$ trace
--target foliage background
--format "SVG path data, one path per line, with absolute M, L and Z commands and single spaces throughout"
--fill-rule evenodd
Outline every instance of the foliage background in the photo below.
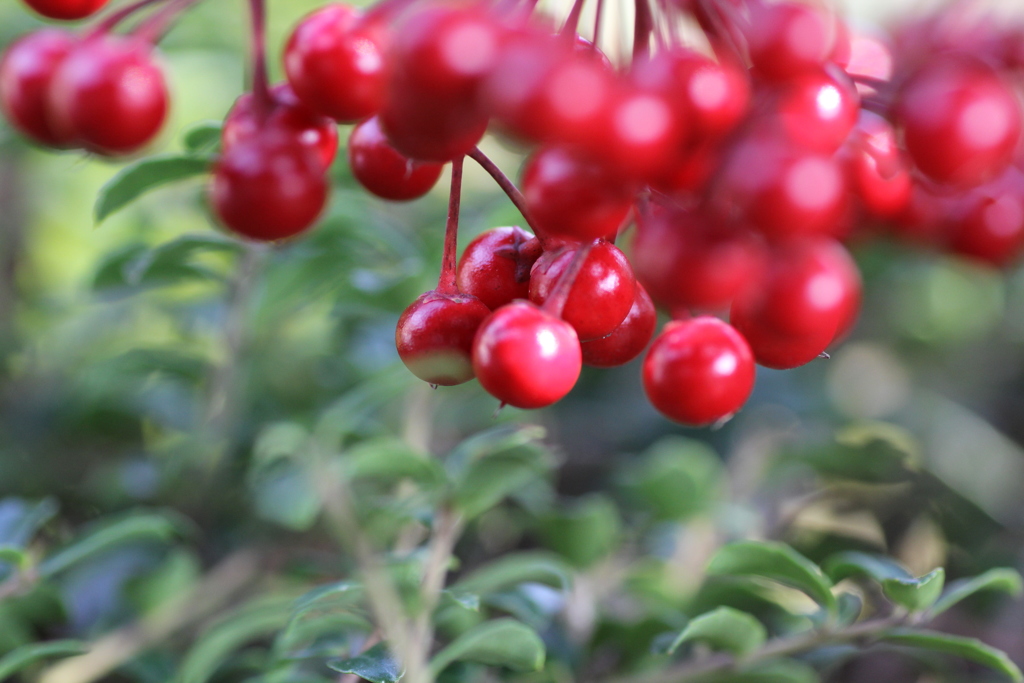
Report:
M 918 575 L 943 564 L 952 579 L 997 566 L 1020 566 L 1024 523 L 1024 271 L 999 272 L 885 243 L 860 244 L 855 251 L 866 278 L 865 310 L 854 336 L 828 360 L 783 373 L 760 368 L 754 398 L 739 416 L 720 430 L 689 430 L 667 423 L 642 399 L 637 362 L 613 371 L 586 370 L 577 389 L 559 405 L 544 412 L 500 411 L 476 384 L 432 392 L 403 370 L 394 350 L 393 331 L 399 312 L 436 279 L 443 228 L 445 180 L 433 195 L 405 206 L 380 203 L 354 187 L 342 155 L 334 166 L 335 192 L 328 216 L 308 236 L 277 248 L 241 245 L 210 226 L 199 181 L 155 192 L 95 228 L 90 217 L 97 192 L 119 167 L 105 161 L 35 150 L 0 126 L 0 536 L 11 544 L 28 511 L 60 510 L 22 544 L 41 557 L 117 516 L 146 509 L 170 516 L 177 530 L 115 544 L 34 587 L 0 582 L 0 654 L 34 640 L 121 635 L 209 580 L 211 567 L 230 586 L 162 637 L 139 643 L 94 680 L 169 681 L 214 614 L 253 598 L 290 600 L 312 586 L 346 577 L 352 565 L 323 524 L 316 472 L 295 446 L 310 432 L 333 431 L 347 447 L 396 437 L 422 452 L 445 453 L 466 436 L 500 423 L 542 424 L 557 455 L 558 467 L 473 522 L 457 549 L 457 575 L 512 551 L 547 547 L 580 569 L 573 590 L 553 613 L 537 612 L 555 669 L 578 670 L 645 656 L 655 635 L 673 627 L 672 611 L 699 613 L 701 568 L 715 547 L 730 538 L 763 537 L 786 540 L 816 561 L 841 548 L 891 553 Z M 176 101 L 160 150 L 178 150 L 181 131 L 196 121 L 222 118 L 242 88 L 246 14 L 241 2 L 206 2 L 189 13 L 162 44 Z M 982 638 L 1024 663 L 1024 605 L 982 596 L 943 617 L 942 628 Z M 976 680 L 988 674 L 956 665 L 937 672 L 922 662 L 882 652 L 833 667 L 830 681 Z M 483 229 L 522 221 L 482 173 L 468 167 L 462 243 Z M 210 671 L 217 681 L 255 677 L 267 655 L 260 639 L 281 625 L 270 618 L 269 627 L 224 654 Z M 270 45 L 278 50 L 289 27 L 318 1 L 271 1 Z M 17 2 L 0 3 L 0 46 L 38 25 Z M 658 480 L 658 448 L 705 468 Z M 511 174 L 520 160 L 515 151 L 489 140 L 487 150 Z M 397 520 L 383 519 L 372 528 L 381 540 L 395 541 Z M 25 680 L 64 681 L 54 671 L 40 665 L 25 672 Z

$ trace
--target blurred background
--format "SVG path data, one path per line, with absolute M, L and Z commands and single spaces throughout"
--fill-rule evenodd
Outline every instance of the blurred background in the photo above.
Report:
M 644 644 L 667 625 L 652 605 L 662 601 L 700 611 L 693 599 L 703 562 L 722 540 L 747 536 L 786 540 L 816 561 L 843 547 L 890 553 L 918 574 L 943 565 L 952 579 L 997 566 L 1024 567 L 1024 269 L 996 270 L 879 241 L 854 248 L 867 285 L 863 314 L 854 334 L 827 359 L 787 372 L 759 368 L 755 393 L 744 411 L 719 430 L 691 430 L 668 423 L 643 399 L 637 361 L 616 370 L 587 370 L 568 399 L 543 412 L 502 409 L 474 383 L 433 391 L 404 370 L 394 349 L 394 327 L 401 310 L 435 282 L 440 260 L 446 179 L 428 197 L 403 206 L 377 201 L 356 187 L 340 154 L 330 212 L 308 236 L 278 247 L 241 245 L 210 225 L 200 181 L 154 192 L 96 227 L 91 214 L 99 188 L 118 171 L 118 163 L 32 149 L 0 122 L 0 536 L 9 539 L 41 500 L 60 509 L 41 532 L 44 546 L 60 545 L 88 525 L 134 509 L 168 509 L 188 520 L 191 535 L 183 543 L 130 545 L 102 555 L 62 576 L 49 593 L 0 601 L 0 653 L 37 638 L 98 636 L 135 620 L 239 548 L 255 548 L 280 582 L 314 584 L 345 572 L 335 546 L 317 525 L 321 504 L 300 464 L 288 458 L 290 437 L 316 425 L 344 423 L 353 440 L 389 433 L 430 452 L 443 453 L 469 434 L 505 421 L 542 424 L 559 457 L 546 484 L 478 518 L 458 549 L 466 568 L 513 549 L 547 547 L 571 559 L 589 578 L 569 625 L 586 633 L 586 642 L 626 657 L 630 637 Z M 201 120 L 221 120 L 244 86 L 247 16 L 242 1 L 202 3 L 187 14 L 161 45 L 174 96 L 173 115 L 157 150 L 176 150 L 182 130 Z M 982 638 L 1024 664 L 1024 603 L 980 598 L 943 617 L 942 628 Z M 955 667 L 938 675 L 917 661 L 882 653 L 843 663 L 829 674 L 834 681 L 980 680 L 984 673 Z M 521 223 L 521 217 L 485 175 L 468 165 L 460 244 L 490 227 Z M 269 2 L 271 48 L 276 56 L 290 27 L 320 1 L 278 0 Z M 164 652 L 95 680 L 165 680 L 175 656 Z M 16 1 L 0 3 L 0 47 L 39 25 Z M 916 9 L 899 3 L 848 2 L 855 23 L 888 22 Z M 484 148 L 510 176 L 517 172 L 521 155 L 491 139 Z M 641 611 L 606 606 L 607 586 L 623 583 Z M 577 522 L 592 542 L 581 550 L 564 544 Z M 222 680 L 246 679 L 244 658 L 221 671 Z M 612 554 L 631 557 L 629 564 L 604 561 Z

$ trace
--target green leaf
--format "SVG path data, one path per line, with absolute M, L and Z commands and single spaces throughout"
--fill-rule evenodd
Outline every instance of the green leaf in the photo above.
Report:
M 236 651 L 249 642 L 275 633 L 285 626 L 289 619 L 293 601 L 274 596 L 254 600 L 235 610 L 199 634 L 195 644 L 182 661 L 176 679 L 176 683 L 204 683 L 212 678 L 220 666 Z
M 242 246 L 237 240 L 214 234 L 208 235 L 185 235 L 144 252 L 127 264 L 124 271 L 126 284 L 133 285 L 173 283 L 186 278 L 215 279 L 220 276 L 206 266 L 193 262 L 196 254 L 215 253 L 237 254 L 242 250 Z
M 866 422 L 850 425 L 836 433 L 835 442 L 826 446 L 809 449 L 794 456 L 827 477 L 875 483 L 907 481 L 918 468 L 921 457 L 921 449 L 912 434 L 898 426 L 881 422 Z
M 694 641 L 706 642 L 713 650 L 728 652 L 740 658 L 759 650 L 767 639 L 767 630 L 753 615 L 728 607 L 721 607 L 695 618 L 686 626 L 669 648 L 668 653 L 673 653 L 684 643 Z
M 200 121 L 188 128 L 182 138 L 182 145 L 188 153 L 210 152 L 216 150 L 221 140 L 222 126 L 221 121 Z
M 804 663 L 790 659 L 777 659 L 752 665 L 738 672 L 728 672 L 701 679 L 702 683 L 819 683 L 820 678 L 814 668 Z
M 973 578 L 959 580 L 949 585 L 948 590 L 934 603 L 929 612 L 931 618 L 942 613 L 961 601 L 980 591 L 991 590 L 1000 591 L 1015 596 L 1020 596 L 1024 588 L 1021 575 L 1015 570 L 1008 568 L 995 568 Z
M 453 478 L 458 479 L 464 478 L 473 464 L 489 457 L 524 446 L 536 443 L 547 434 L 541 426 L 512 424 L 498 426 L 475 435 L 461 442 L 449 455 L 445 460 L 445 466 Z
M 525 552 L 506 556 L 476 570 L 458 581 L 450 587 L 451 591 L 486 595 L 528 582 L 540 583 L 556 588 L 567 590 L 570 584 L 570 571 L 562 561 L 550 553 L 534 552 Z
M 30 558 L 27 552 L 22 549 L 11 546 L 0 546 L 0 562 L 15 564 L 19 569 L 23 569 L 29 564 Z
M 459 510 L 466 519 L 472 519 L 498 504 L 501 500 L 546 474 L 553 464 L 550 454 L 537 444 L 527 444 L 515 447 L 473 462 L 456 484 L 453 506 Z
M 4 680 L 25 668 L 40 660 L 52 657 L 65 657 L 79 655 L 88 651 L 89 647 L 85 642 L 74 640 L 58 640 L 31 644 L 22 646 L 4 655 L 0 660 L 0 681 Z
M 837 621 L 839 626 L 846 626 L 855 623 L 862 613 L 863 605 L 861 598 L 852 593 L 841 593 L 837 599 L 838 610 Z
M 39 572 L 42 577 L 49 578 L 73 566 L 110 550 L 118 546 L 139 541 L 168 541 L 184 534 L 185 526 L 180 518 L 173 518 L 170 514 L 144 513 L 137 513 L 107 525 L 49 557 L 40 564 Z
M 417 452 L 402 439 L 385 437 L 362 442 L 344 452 L 344 460 L 348 475 L 354 479 L 365 478 L 378 480 L 389 483 L 407 479 L 431 487 L 436 487 L 445 483 L 446 475 L 442 466 L 430 456 Z
M 718 551 L 709 564 L 708 575 L 752 576 L 765 578 L 800 590 L 824 607 L 831 614 L 835 614 L 837 607 L 835 598 L 831 591 L 832 584 L 819 567 L 787 545 L 775 542 L 761 542 L 747 541 L 726 545 Z
M 33 505 L 21 499 L 15 498 L 8 498 L 0 502 L 0 545 L 22 548 L 26 547 L 41 527 L 55 516 L 59 507 L 55 499 L 51 498 L 46 498 Z
M 920 578 L 915 578 L 903 567 L 889 558 L 853 551 L 840 553 L 830 558 L 825 564 L 827 574 L 835 581 L 857 575 L 866 575 L 879 582 L 886 597 L 894 603 L 912 611 L 918 611 L 928 608 L 938 599 L 944 584 L 944 570 L 939 568 Z
M 913 612 L 917 612 L 926 609 L 935 603 L 942 591 L 944 585 L 945 573 L 944 569 L 940 567 L 918 579 L 907 581 L 899 579 L 887 579 L 882 582 L 883 593 L 891 601 Z
M 1002 673 L 1019 683 L 1024 680 L 1024 676 L 1020 670 L 1004 652 L 989 646 L 976 639 L 960 637 L 932 631 L 911 629 L 895 629 L 881 634 L 880 640 L 891 644 L 923 649 L 958 656 L 982 664 Z
M 440 607 L 457 607 L 474 612 L 479 612 L 480 608 L 480 596 L 475 594 L 460 592 L 455 592 L 447 589 L 442 591 Z
M 94 210 L 95 223 L 100 223 L 109 216 L 127 205 L 149 190 L 177 181 L 207 173 L 212 160 L 204 157 L 173 155 L 164 155 L 142 159 L 125 167 L 101 188 Z
M 456 661 L 468 661 L 494 666 L 501 666 L 520 671 L 538 671 L 543 667 L 545 659 L 545 648 L 540 638 L 532 629 L 513 619 L 498 619 L 481 624 L 466 632 L 438 653 L 430 662 L 430 670 L 434 678 L 450 664 Z
M 613 551 L 616 545 L 620 531 L 620 517 L 617 507 L 609 498 L 599 494 L 593 494 L 575 502 L 568 510 L 542 514 L 538 520 L 540 537 L 544 545 L 557 552 L 579 568 L 589 567 Z
M 718 500 L 722 492 L 723 468 L 721 460 L 713 450 L 702 442 L 677 436 L 662 438 L 648 449 L 639 465 L 625 475 L 627 495 L 636 505 L 652 512 L 657 519 L 672 520 L 681 520 L 706 511 Z
M 384 643 L 379 643 L 356 657 L 331 661 L 327 664 L 333 670 L 346 674 L 354 674 L 371 683 L 395 683 L 401 679 L 404 674 L 404 670 L 399 662 L 389 651 Z

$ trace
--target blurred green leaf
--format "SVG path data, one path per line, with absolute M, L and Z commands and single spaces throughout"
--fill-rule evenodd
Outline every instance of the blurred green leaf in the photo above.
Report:
M 501 666 L 520 671 L 537 671 L 543 667 L 545 658 L 545 648 L 540 638 L 532 629 L 513 619 L 499 619 L 480 624 L 462 635 L 434 656 L 430 663 L 430 669 L 434 678 L 450 664 L 457 661 L 468 661 L 495 666 Z
M 538 522 L 538 531 L 544 545 L 557 552 L 578 568 L 586 568 L 608 555 L 615 548 L 620 531 L 620 516 L 617 508 L 610 498 L 597 493 L 573 502 L 565 511 L 552 511 L 541 516 Z
M 443 590 L 441 596 L 440 607 L 451 606 L 457 606 L 463 609 L 475 612 L 480 611 L 480 596 L 475 594 L 463 592 L 455 592 L 451 590 Z
M 723 477 L 723 467 L 720 459 L 710 447 L 699 441 L 676 436 L 662 438 L 647 450 L 641 462 L 625 474 L 625 488 L 628 496 L 636 505 L 652 511 L 657 519 L 680 520 L 708 510 L 718 499 L 721 494 Z
M 327 662 L 330 668 L 343 674 L 354 674 L 371 683 L 395 683 L 401 679 L 404 674 L 404 670 L 400 663 L 390 652 L 384 643 L 379 643 L 356 657 Z
M 101 188 L 94 210 L 94 218 L 97 225 L 109 216 L 127 205 L 148 191 L 170 183 L 207 173 L 211 164 L 211 159 L 202 157 L 175 155 L 164 155 L 144 158 L 125 167 Z
M 840 553 L 831 557 L 825 563 L 826 572 L 835 582 L 856 575 L 866 575 L 880 583 L 885 596 L 893 602 L 911 611 L 918 611 L 928 608 L 938 599 L 944 584 L 944 570 L 939 568 L 920 578 L 915 578 L 903 567 L 890 558 L 851 551 Z
M 546 431 L 541 427 L 534 425 L 507 424 L 498 426 L 476 434 L 461 442 L 449 455 L 445 460 L 445 466 L 454 480 L 463 480 L 469 475 L 470 469 L 476 462 L 496 455 L 515 450 L 522 446 L 532 445 L 544 438 Z
M 841 593 L 837 599 L 838 612 L 837 613 L 837 623 L 841 626 L 846 626 L 855 623 L 862 613 L 863 605 L 861 598 L 852 593 Z
M 894 629 L 881 634 L 880 641 L 908 647 L 917 648 L 953 655 L 979 663 L 1005 674 L 1017 683 L 1024 681 L 1024 677 L 1020 670 L 1004 652 L 989 646 L 976 639 L 960 637 L 932 631 L 912 629 Z
M 184 534 L 186 528 L 181 517 L 169 513 L 136 513 L 117 521 L 110 523 L 49 557 L 39 565 L 39 574 L 45 578 L 51 577 L 71 567 L 119 546 L 140 541 L 158 541 L 167 542 Z
M 695 641 L 706 642 L 712 649 L 730 653 L 741 658 L 760 649 L 767 639 L 767 630 L 753 615 L 727 607 L 721 607 L 713 611 L 703 614 L 692 619 L 667 650 L 670 655 L 684 643 Z
M 219 121 L 200 121 L 190 126 L 182 136 L 182 144 L 186 151 L 193 154 L 203 152 L 215 151 L 220 145 L 223 124 Z
M 536 582 L 564 590 L 569 588 L 571 572 L 562 561 L 550 553 L 532 552 L 523 552 L 505 556 L 477 569 L 453 584 L 450 590 L 483 595 L 495 592 L 527 582 Z
M 825 476 L 874 483 L 906 481 L 918 468 L 921 460 L 920 446 L 909 432 L 898 426 L 881 422 L 864 422 L 847 426 L 836 433 L 833 443 L 823 446 L 809 448 L 796 454 L 796 458 L 806 463 Z
M 781 543 L 748 541 L 729 544 L 720 549 L 712 559 L 707 570 L 709 575 L 755 576 L 765 578 L 800 590 L 824 607 L 831 614 L 835 614 L 837 607 L 835 598 L 831 591 L 832 584 L 819 567 L 789 546 Z
M 88 644 L 78 640 L 60 640 L 29 644 L 19 647 L 0 658 L 0 681 L 4 680 L 25 668 L 40 660 L 55 657 L 65 657 L 79 655 L 89 650 Z
M 322 503 L 306 468 L 293 462 L 280 461 L 272 465 L 258 468 L 249 478 L 249 485 L 252 492 L 256 510 L 260 517 L 288 529 L 303 531 L 310 529 L 319 517 Z
M 929 611 L 929 615 L 933 617 L 944 612 L 961 601 L 980 591 L 995 590 L 1019 597 L 1024 589 L 1020 573 L 1010 568 L 994 568 L 976 577 L 959 580 L 948 585 L 947 591 L 936 601 Z
M 34 505 L 17 498 L 6 498 L 0 502 L 0 545 L 21 548 L 26 547 L 41 527 L 56 516 L 59 506 L 54 498 L 45 498 Z
M 792 659 L 780 659 L 757 663 L 737 672 L 729 672 L 715 675 L 701 680 L 706 683 L 818 683 L 820 678 L 815 670 L 806 664 Z
M 428 455 L 417 452 L 405 441 L 396 437 L 382 437 L 361 442 L 345 451 L 344 460 L 349 476 L 354 479 L 365 478 L 374 479 L 390 483 L 405 479 L 410 479 L 424 486 L 433 488 L 443 485 L 446 479 L 445 471 L 439 463 Z

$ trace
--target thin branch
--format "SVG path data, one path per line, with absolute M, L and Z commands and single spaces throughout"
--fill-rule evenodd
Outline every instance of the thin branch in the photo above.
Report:
M 442 265 L 436 292 L 447 295 L 455 295 L 459 291 L 456 281 L 457 259 L 457 238 L 459 219 L 463 170 L 463 157 L 458 157 L 452 161 L 451 174 L 451 181 Z
M 468 155 L 482 167 L 495 181 L 517 208 L 534 234 L 539 236 L 537 228 L 529 213 L 524 196 L 509 178 L 478 148 L 474 148 Z

